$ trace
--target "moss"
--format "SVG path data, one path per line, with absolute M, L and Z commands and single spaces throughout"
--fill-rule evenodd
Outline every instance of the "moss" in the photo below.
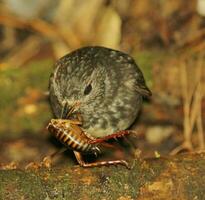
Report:
M 40 199 L 45 199 L 46 195 L 46 194 L 43 190 L 42 186 L 38 179 L 34 173 L 27 173 L 20 170 L 8 170 L 6 171 L 0 171 L 0 175 L 1 185 L 0 183 L 2 193 L 1 194 L 3 198 L 1 199 L 28 199 L 33 200 L 37 199 L 42 200 Z M 6 179 L 7 179 L 11 180 L 10 181 L 8 185 Z
M 40 100 L 36 100 L 29 96 L 29 91 L 38 91 L 42 94 L 47 91 L 48 87 L 48 83 L 50 74 L 52 70 L 53 63 L 49 60 L 41 60 L 43 61 L 34 62 L 20 68 L 10 67 L 1 69 L 0 74 L 0 112 L 0 119 L 1 117 L 0 126 L 0 138 L 6 137 L 7 138 L 11 138 L 18 137 L 26 132 L 33 134 L 35 134 L 45 126 L 45 122 L 48 121 L 51 116 L 51 114 L 48 101 L 45 97 Z M 30 98 L 31 104 L 35 105 L 35 112 L 31 114 L 32 113 L 26 113 L 24 109 L 28 102 L 20 103 L 18 102 L 23 98 Z
M 24 197 L 24 199 L 92 199 L 105 199 L 109 200 L 122 198 L 127 199 L 134 199 L 138 198 L 143 199 L 150 199 L 154 195 L 160 199 L 167 199 L 171 196 L 175 199 L 204 199 L 204 184 L 205 180 L 204 167 L 204 156 L 200 156 L 196 154 L 191 156 L 185 155 L 176 157 L 176 159 L 170 158 L 165 159 L 161 158 L 157 159 L 141 161 L 137 160 L 132 170 L 128 170 L 122 166 L 114 167 L 115 166 L 88 169 L 84 169 L 80 167 L 53 168 L 49 169 L 42 168 L 28 171 L 12 170 L 8 171 L 4 170 L 0 171 L 0 196 L 1 199 L 22 199 L 19 197 Z
M 203 176 L 200 176 L 200 178 L 195 176 L 195 178 L 191 177 L 190 177 L 186 180 L 185 191 L 186 189 L 187 199 L 190 200 L 196 199 L 199 200 L 204 200 L 205 198 L 204 183 L 205 185 L 205 172 Z
M 25 80 L 21 79 L 23 78 L 21 72 L 17 72 L 19 71 L 16 69 L 10 69 L 9 67 L 9 69 L 2 71 L 0 71 L 0 92 L 1 90 L 0 97 L 0 111 L 2 112 L 5 108 L 6 107 L 11 107 L 15 102 L 18 97 L 23 95 L 22 85 L 26 83 Z
M 149 52 L 145 51 L 143 52 L 139 52 L 134 55 L 134 58 L 142 71 L 146 80 L 148 86 L 151 87 L 152 85 L 152 65 L 155 60 L 156 60 L 156 56 L 153 52 Z
M 192 158 L 188 159 L 184 159 L 182 163 L 183 167 L 187 170 L 187 176 L 185 177 L 189 177 L 186 180 L 185 188 L 187 195 L 187 199 L 191 199 L 189 200 L 195 199 L 200 200 L 205 199 L 204 184 L 205 186 L 205 172 L 203 169 L 205 165 L 205 160 L 202 158 L 197 160 L 196 159 L 194 163 Z M 191 173 L 192 175 L 192 176 L 190 175 Z
M 41 88 L 43 90 L 47 90 L 48 88 L 48 81 L 50 76 L 51 70 L 52 72 L 53 63 L 51 61 L 47 60 L 44 60 L 40 62 L 35 62 L 31 63 L 28 67 L 29 70 L 25 70 L 24 73 L 24 77 L 27 77 L 27 81 L 30 87 L 37 88 Z
M 142 51 L 138 52 L 135 52 L 133 55 L 133 56 L 143 73 L 147 83 L 148 87 L 152 88 L 153 83 L 154 79 L 153 74 L 153 66 L 154 64 L 159 62 L 165 59 L 170 57 L 171 56 L 175 56 L 173 52 L 157 51 Z
M 122 166 L 119 166 L 115 168 L 111 167 L 110 168 L 110 169 L 103 170 L 104 167 L 100 168 L 102 170 L 95 170 L 97 171 L 96 176 L 96 180 L 97 178 L 98 182 L 93 184 L 95 188 L 89 189 L 93 186 L 83 186 L 85 191 L 89 191 L 88 192 L 89 199 L 101 199 L 102 197 L 109 200 L 113 199 L 117 199 L 121 197 L 127 197 L 135 199 L 139 194 L 140 190 L 140 189 L 146 182 L 151 181 L 156 179 L 163 170 L 165 166 L 165 165 L 160 163 L 154 164 L 155 162 L 154 161 L 152 167 L 148 166 L 146 166 L 145 162 L 141 161 L 135 161 L 134 166 L 132 170 L 128 170 Z M 106 175 L 105 173 L 106 170 Z

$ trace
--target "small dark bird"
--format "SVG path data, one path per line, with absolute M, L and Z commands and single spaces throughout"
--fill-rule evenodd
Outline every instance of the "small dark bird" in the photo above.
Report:
M 92 138 L 98 138 L 107 136 L 121 130 L 124 130 L 130 127 L 135 120 L 142 104 L 142 99 L 151 95 L 150 91 L 146 85 L 142 72 L 136 64 L 133 58 L 123 52 L 99 46 L 95 46 L 93 47 L 86 47 L 78 49 L 66 55 L 57 61 L 54 71 L 50 78 L 50 96 L 51 106 L 57 118 L 65 119 L 69 116 L 77 114 L 82 119 L 82 128 L 85 133 Z

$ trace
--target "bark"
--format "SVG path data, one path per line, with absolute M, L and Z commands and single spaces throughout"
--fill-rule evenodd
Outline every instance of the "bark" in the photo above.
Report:
M 115 167 L 115 166 L 95 168 L 86 169 L 78 166 L 57 168 L 44 168 L 25 170 L 16 169 L 14 170 L 4 170 L 0 171 L 0 199 L 41 199 L 67 199 L 71 200 L 78 199 L 89 199 L 94 200 L 99 199 L 114 200 L 112 199 L 126 200 L 124 199 L 151 200 L 174 199 L 179 200 L 188 199 L 192 200 L 194 199 L 201 200 L 205 199 L 205 153 L 191 153 L 189 154 L 181 154 L 173 157 L 148 159 L 144 160 L 139 159 L 132 161 L 132 169 L 129 170 L 122 166 Z

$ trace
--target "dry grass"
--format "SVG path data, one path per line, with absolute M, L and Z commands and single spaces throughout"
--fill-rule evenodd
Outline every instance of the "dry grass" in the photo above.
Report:
M 184 115 L 183 124 L 183 129 L 184 141 L 181 145 L 174 149 L 171 153 L 172 155 L 177 153 L 185 149 L 190 151 L 193 150 L 192 137 L 194 130 L 194 128 L 196 128 L 198 136 L 198 143 L 197 150 L 203 150 L 205 146 L 204 139 L 203 129 L 202 116 L 202 100 L 204 93 L 203 95 L 202 86 L 202 73 L 203 61 L 204 57 L 203 55 L 199 55 L 196 61 L 188 59 L 182 60 L 180 65 L 181 83 L 182 94 L 183 108 Z M 191 76 L 193 76 L 191 80 L 188 80 L 188 76 L 187 65 L 188 65 L 191 64 L 192 66 L 196 66 L 195 73 Z

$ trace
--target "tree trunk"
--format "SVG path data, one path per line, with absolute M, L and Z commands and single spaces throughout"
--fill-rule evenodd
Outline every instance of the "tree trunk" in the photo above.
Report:
M 205 200 L 205 153 L 192 153 L 188 154 L 181 154 L 173 157 L 148 159 L 144 160 L 134 160 L 132 164 L 132 169 L 129 170 L 122 166 L 115 167 L 115 166 L 86 169 L 78 166 L 57 168 L 44 168 L 25 170 L 15 169 L 17 170 L 0 170 L 0 199 L 4 200 L 11 199 L 32 199 L 36 200 L 55 199 L 70 199 L 68 200 L 81 199 L 85 200 L 88 199 L 94 200 L 99 199 L 114 200 L 112 199 L 127 200 L 133 199 L 142 200 L 152 200 L 173 199 L 180 200 L 187 199 L 194 200 L 192 199 Z

